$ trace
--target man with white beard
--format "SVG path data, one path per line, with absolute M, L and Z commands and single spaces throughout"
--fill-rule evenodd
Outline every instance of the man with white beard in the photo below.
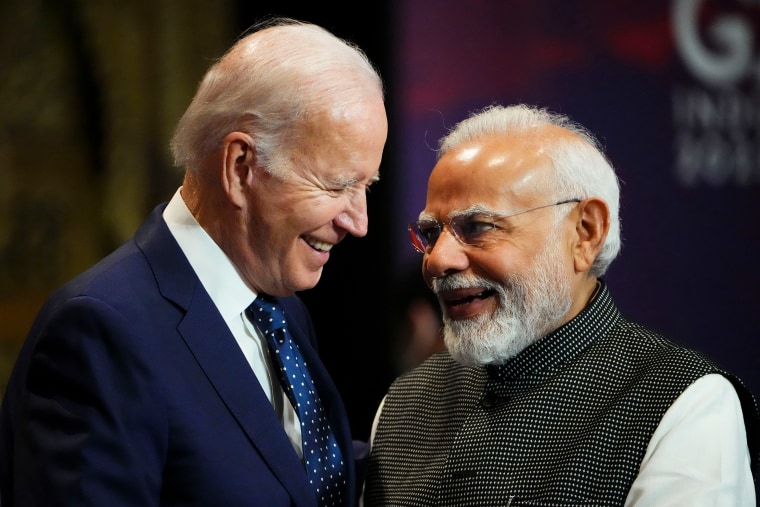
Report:
M 760 415 L 752 393 L 735 377 L 704 356 L 624 318 L 617 309 L 603 276 L 620 249 L 619 186 L 615 172 L 592 134 L 568 118 L 530 105 L 493 106 L 470 115 L 441 140 L 437 162 L 429 178 L 425 209 L 409 227 L 413 244 L 423 255 L 422 274 L 442 305 L 446 349 L 394 381 L 380 407 L 372 429 L 372 447 L 363 496 L 363 506 L 493 506 L 498 505 L 755 506 L 754 477 L 760 463 Z

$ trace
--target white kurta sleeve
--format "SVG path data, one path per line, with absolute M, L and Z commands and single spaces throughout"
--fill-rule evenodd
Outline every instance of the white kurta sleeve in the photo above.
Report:
M 730 381 L 721 375 L 711 374 L 698 379 L 679 396 L 663 417 L 651 440 L 637 476 L 626 500 L 625 507 L 709 506 L 714 507 L 756 507 L 754 483 L 750 468 L 750 459 L 740 401 Z

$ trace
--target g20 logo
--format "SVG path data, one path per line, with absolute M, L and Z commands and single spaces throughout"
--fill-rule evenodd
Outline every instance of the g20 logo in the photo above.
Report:
M 737 85 L 748 79 L 753 80 L 755 86 L 760 80 L 760 59 L 757 54 L 758 35 L 760 31 L 758 13 L 760 9 L 760 0 L 737 0 L 730 2 L 723 0 L 674 0 L 672 14 L 673 27 L 676 46 L 686 66 L 695 77 L 708 86 L 725 88 Z M 734 8 L 728 10 L 728 4 L 732 4 Z

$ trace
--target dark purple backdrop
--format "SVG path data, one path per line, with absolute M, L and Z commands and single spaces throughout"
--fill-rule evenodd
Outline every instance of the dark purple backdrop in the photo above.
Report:
M 402 224 L 414 219 L 424 206 L 426 178 L 435 161 L 433 151 L 442 133 L 471 111 L 496 101 L 534 103 L 570 115 L 599 135 L 622 181 L 623 250 L 607 275 L 614 296 L 625 315 L 705 352 L 741 377 L 759 395 L 760 377 L 757 349 L 760 296 L 760 145 L 758 141 L 760 61 L 760 2 L 703 0 L 615 0 L 505 2 L 500 0 L 396 0 L 393 8 L 392 71 L 395 94 L 395 129 L 391 132 L 396 151 L 393 167 L 400 206 L 394 207 L 391 223 Z M 397 272 L 421 261 L 408 244 L 405 228 L 399 225 L 392 231 Z

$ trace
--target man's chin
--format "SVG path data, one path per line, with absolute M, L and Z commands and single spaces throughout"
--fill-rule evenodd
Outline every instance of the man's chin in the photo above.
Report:
M 453 359 L 464 366 L 473 367 L 481 366 L 488 364 L 495 359 L 488 354 L 485 354 L 481 347 L 473 346 L 465 342 L 460 335 L 452 332 L 450 328 L 444 329 L 444 342 L 446 347 Z M 468 336 L 475 336 L 472 333 Z
M 494 317 L 487 320 L 476 321 L 456 321 L 446 320 L 444 327 L 444 342 L 452 357 L 458 362 L 467 366 L 482 366 L 490 364 L 501 364 L 513 358 L 532 343 L 527 333 L 517 330 L 523 328 L 513 319 L 501 319 Z M 472 340 L 478 340 L 474 344 Z

